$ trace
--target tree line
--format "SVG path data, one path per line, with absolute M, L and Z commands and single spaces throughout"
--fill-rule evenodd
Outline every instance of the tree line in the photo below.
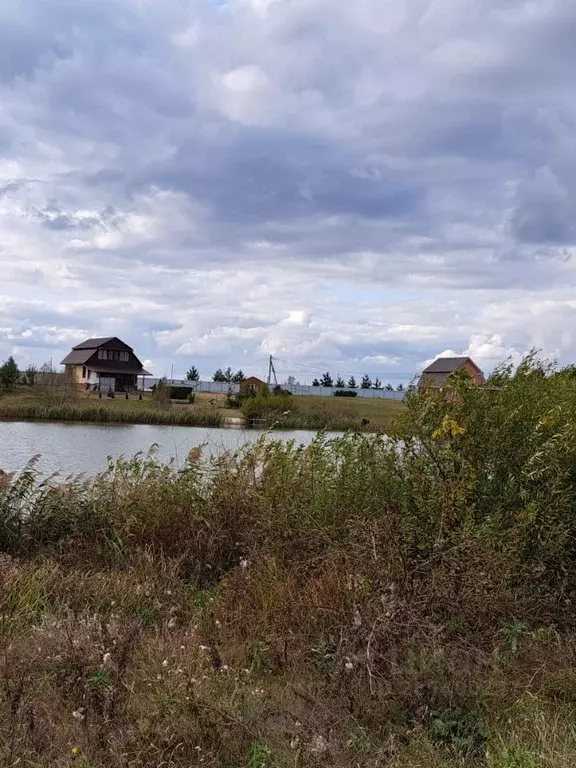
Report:
M 358 389 L 358 384 L 354 376 L 350 377 L 347 384 L 339 374 L 335 382 L 329 372 L 325 372 L 319 379 L 315 378 L 312 383 L 312 386 L 316 386 L 341 389 L 345 388 L 354 389 Z M 360 388 L 365 390 L 372 389 L 379 390 L 394 391 L 394 387 L 389 382 L 385 387 L 377 376 L 372 382 L 371 377 L 367 374 L 362 377 L 360 384 Z M 401 383 L 396 387 L 396 391 L 403 391 L 405 386 Z
M 330 373 L 326 372 L 319 379 L 315 378 L 312 383 L 312 386 L 321 386 L 321 387 L 342 389 L 346 388 L 355 389 L 359 388 L 392 391 L 395 389 L 391 383 L 384 385 L 377 376 L 373 381 L 368 374 L 363 376 L 359 386 L 354 376 L 350 377 L 347 384 L 340 375 L 334 380 Z M 212 382 L 241 383 L 247 378 L 241 369 L 236 372 L 232 371 L 231 366 L 224 370 L 218 368 L 212 376 Z M 200 381 L 200 376 L 198 369 L 193 365 L 187 373 L 186 378 L 190 381 Z M 396 391 L 403 391 L 405 386 L 401 383 L 396 387 Z M 293 378 L 289 376 L 289 380 Z
M 212 382 L 241 383 L 247 378 L 241 369 L 235 372 L 234 373 L 229 366 L 225 371 L 220 368 L 216 370 L 212 377 Z M 188 371 L 186 376 L 187 380 L 196 382 L 200 380 L 200 375 L 198 369 L 193 365 Z

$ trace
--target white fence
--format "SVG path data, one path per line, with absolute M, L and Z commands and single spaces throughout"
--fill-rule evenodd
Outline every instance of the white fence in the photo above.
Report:
M 197 382 L 186 380 L 167 379 L 167 385 L 177 387 L 186 387 L 193 391 L 217 394 L 239 393 L 241 385 L 234 383 L 206 381 Z M 355 392 L 359 398 L 386 399 L 400 401 L 404 400 L 405 392 L 401 391 L 391 391 L 383 389 L 353 389 L 345 387 L 337 390 Z M 328 397 L 333 396 L 337 388 L 302 385 L 293 385 L 281 384 L 282 388 L 290 391 L 294 395 Z M 145 384 L 147 389 L 151 389 L 160 380 L 156 378 L 146 378 Z

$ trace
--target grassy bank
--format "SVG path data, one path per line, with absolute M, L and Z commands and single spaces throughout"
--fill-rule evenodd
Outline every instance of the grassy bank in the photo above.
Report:
M 127 400 L 120 396 L 113 399 L 107 398 L 100 399 L 97 395 L 91 394 L 79 393 L 69 398 L 67 402 L 60 404 L 51 404 L 28 390 L 23 393 L 7 394 L 0 398 L 0 418 L 11 419 L 114 423 L 153 424 L 217 427 L 224 426 L 226 411 L 219 407 L 213 407 L 203 400 L 194 405 L 182 404 L 170 404 L 159 409 L 148 394 L 140 401 L 136 395 Z
M 263 420 L 269 425 L 276 424 L 278 428 L 365 432 L 375 432 L 384 433 L 390 430 L 395 418 L 402 413 L 404 406 L 402 402 L 382 399 L 345 398 L 306 396 L 275 396 L 261 397 L 247 399 L 242 405 L 242 410 L 248 421 L 252 419 Z
M 342 431 L 387 432 L 397 415 L 402 412 L 403 404 L 395 401 L 361 399 L 343 400 L 335 398 L 304 397 L 278 398 L 255 398 L 243 412 L 228 408 L 225 395 L 197 394 L 195 405 L 177 402 L 159 409 L 148 392 L 141 401 L 133 395 L 127 400 L 121 395 L 111 399 L 92 393 L 73 393 L 63 403 L 51 404 L 26 386 L 15 393 L 0 395 L 0 418 L 27 420 L 160 424 L 215 427 L 224 426 L 227 419 L 237 419 L 243 415 L 257 419 L 258 425 L 274 426 L 278 428 Z
M 197 452 L 183 473 L 158 465 L 151 456 L 117 463 L 93 482 L 39 483 L 32 467 L 20 476 L 0 476 L 0 755 L 5 765 L 109 767 L 147 766 L 233 768 L 357 767 L 366 768 L 568 768 L 576 764 L 576 620 L 573 607 L 576 596 L 576 382 L 569 372 L 554 376 L 532 360 L 515 375 L 502 374 L 499 391 L 462 389 L 453 403 L 433 396 L 409 400 L 389 439 L 356 435 L 329 441 L 321 437 L 309 447 L 264 442 L 248 452 L 204 462 Z

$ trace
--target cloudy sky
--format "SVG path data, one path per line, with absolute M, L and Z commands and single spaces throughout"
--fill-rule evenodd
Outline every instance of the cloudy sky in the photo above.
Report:
M 385 380 L 409 379 L 426 361 L 447 350 L 472 355 L 486 371 L 500 359 L 536 346 L 565 362 L 576 360 L 576 90 L 576 3 L 562 0 L 155 0 L 2 0 L 0 7 L 0 360 L 12 352 L 21 365 L 61 359 L 72 345 L 91 335 L 118 335 L 132 345 L 155 373 L 183 373 L 192 362 L 206 375 L 222 364 L 259 374 L 269 353 L 280 359 L 279 370 L 306 382 L 322 369 L 378 375 Z

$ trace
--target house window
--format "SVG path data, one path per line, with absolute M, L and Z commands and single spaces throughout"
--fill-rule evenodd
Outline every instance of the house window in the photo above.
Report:
M 129 353 L 125 351 L 121 351 L 120 354 L 120 361 L 125 362 L 129 362 Z
M 108 360 L 108 354 L 107 350 L 102 349 L 98 349 L 98 359 L 101 360 Z
M 82 378 L 85 379 L 86 377 L 87 371 L 86 366 L 83 366 L 82 369 Z

